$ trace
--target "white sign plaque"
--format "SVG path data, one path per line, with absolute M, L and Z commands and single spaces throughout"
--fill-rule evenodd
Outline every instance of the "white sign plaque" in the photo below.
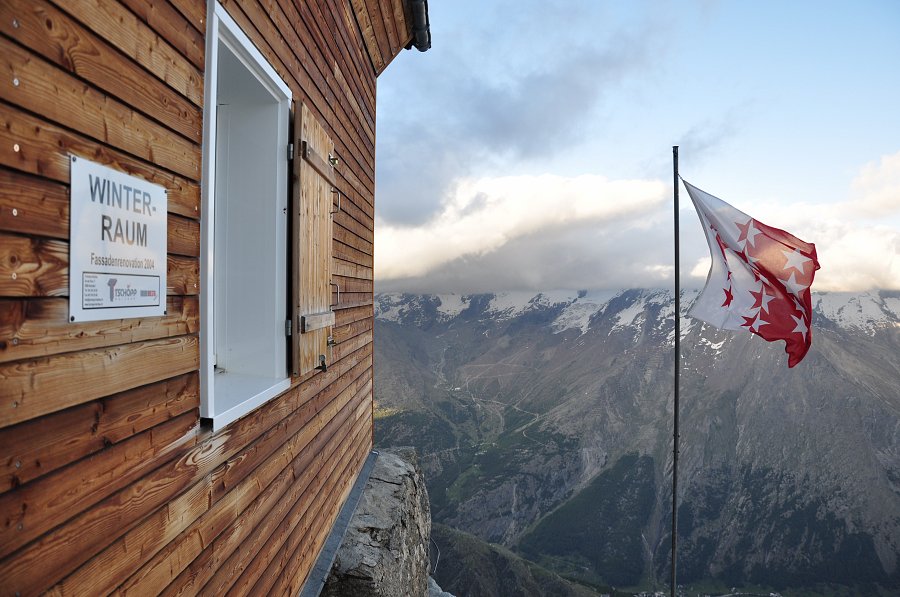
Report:
M 69 315 L 72 322 L 105 320 L 164 315 L 166 307 L 167 235 L 167 196 L 165 188 L 76 156 L 71 156 Z

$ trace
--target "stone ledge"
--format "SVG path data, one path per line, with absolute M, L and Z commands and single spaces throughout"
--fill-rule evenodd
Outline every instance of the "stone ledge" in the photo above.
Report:
M 424 478 L 414 448 L 394 448 L 380 452 L 352 518 L 321 594 L 325 597 L 387 597 L 408 596 L 423 597 L 428 595 L 429 579 L 429 545 L 431 524 L 430 509 Z

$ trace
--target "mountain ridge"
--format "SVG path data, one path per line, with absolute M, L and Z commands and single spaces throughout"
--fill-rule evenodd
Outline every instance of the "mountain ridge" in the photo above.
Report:
M 667 576 L 670 507 L 672 350 L 674 305 L 671 290 L 633 289 L 618 291 L 569 291 L 464 295 L 376 295 L 376 441 L 384 443 L 412 443 L 422 450 L 437 520 L 496 543 L 526 552 L 539 563 L 591 584 L 614 578 L 652 587 Z M 900 372 L 895 355 L 900 351 L 900 292 L 878 291 L 863 293 L 814 293 L 813 348 L 803 363 L 788 371 L 781 346 L 746 334 L 720 331 L 695 320 L 682 320 L 682 443 L 679 480 L 684 578 L 757 583 L 777 587 L 815 582 L 896 584 L 900 530 Z M 630 508 L 606 510 L 631 516 L 627 525 L 610 531 L 627 553 L 642 553 L 643 561 L 624 579 L 618 575 L 614 549 L 591 549 L 574 533 L 571 553 L 538 538 L 569 531 L 551 516 L 607 474 L 629 453 L 643 459 L 638 487 L 653 487 L 650 508 L 633 517 Z M 853 562 L 854 570 L 843 569 L 839 562 Z M 603 529 L 604 520 L 586 521 Z

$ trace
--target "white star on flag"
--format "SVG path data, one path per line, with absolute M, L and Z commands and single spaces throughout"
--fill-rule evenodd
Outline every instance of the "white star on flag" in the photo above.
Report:
M 782 253 L 786 256 L 787 262 L 784 268 L 786 270 L 790 268 L 796 269 L 802 276 L 805 272 L 805 266 L 812 261 L 811 259 L 806 257 L 798 250 L 794 249 L 795 250 L 782 250 Z
M 792 272 L 787 280 L 780 280 L 788 291 L 795 295 L 799 297 L 802 295 L 803 291 L 809 288 L 796 280 L 796 273 Z
M 808 328 L 802 316 L 798 317 L 791 314 L 792 319 L 795 321 L 796 325 L 792 332 L 793 333 L 800 333 L 803 337 L 805 341 L 806 335 L 808 331 Z
M 811 344 L 810 322 L 812 314 L 810 289 L 816 271 L 819 267 L 814 244 L 803 241 L 784 231 L 755 220 L 727 203 L 683 181 L 699 216 L 710 249 L 711 263 L 706 285 L 689 310 L 687 314 L 722 329 L 747 330 L 769 341 L 784 340 L 790 368 L 803 360 Z
M 765 321 L 758 315 L 750 325 L 749 324 L 749 329 L 758 334 L 761 326 L 769 324 Z

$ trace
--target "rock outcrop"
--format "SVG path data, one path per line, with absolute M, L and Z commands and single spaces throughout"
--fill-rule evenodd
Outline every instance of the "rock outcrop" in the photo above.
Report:
M 411 448 L 397 448 L 380 453 L 360 499 L 321 595 L 325 597 L 387 597 L 404 596 L 423 597 L 429 594 L 429 545 L 431 525 L 430 507 L 423 474 L 419 467 L 415 450 Z

